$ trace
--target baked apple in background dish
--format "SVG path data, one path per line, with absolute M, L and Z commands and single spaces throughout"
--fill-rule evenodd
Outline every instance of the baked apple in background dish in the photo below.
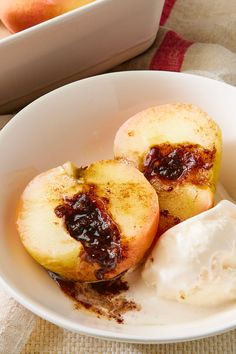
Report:
M 214 196 L 219 173 L 222 147 L 221 131 L 215 122 L 204 112 L 198 107 L 188 104 L 166 104 L 147 109 L 130 118 L 121 126 L 116 135 L 114 145 L 114 155 L 116 159 L 125 160 L 133 163 L 135 167 L 139 168 L 154 187 L 159 197 L 160 211 L 160 220 L 158 233 L 161 234 L 168 229 L 178 223 L 210 208 L 214 205 Z
M 143 258 L 153 242 L 157 231 L 159 216 L 158 198 L 154 189 L 139 170 L 131 165 L 113 160 L 97 162 L 85 168 L 77 168 L 70 163 L 54 168 L 35 177 L 28 185 L 22 194 L 17 222 L 20 237 L 26 249 L 36 261 L 48 270 L 56 273 L 65 279 L 86 282 L 100 281 L 114 278 L 131 268 L 135 267 Z
M 18 32 L 33 26 L 57 16 L 85 5 L 89 3 L 96 1 L 94 0 L 30 0 L 0 0 L 0 18 L 3 23 L 7 28 L 7 29 L 13 33 Z

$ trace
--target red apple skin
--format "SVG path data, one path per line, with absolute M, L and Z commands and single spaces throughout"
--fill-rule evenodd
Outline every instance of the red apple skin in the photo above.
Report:
M 120 238 L 122 257 L 114 269 L 105 273 L 103 280 L 112 279 L 126 271 L 135 267 L 142 261 L 156 237 L 159 219 L 159 209 L 158 198 L 154 189 L 140 172 L 131 165 L 112 160 L 95 162 L 84 170 L 78 169 L 70 163 L 65 164 L 45 172 L 35 177 L 28 185 L 22 194 L 18 209 L 17 226 L 21 241 L 30 255 L 45 268 L 58 274 L 62 277 L 71 280 L 86 282 L 98 281 L 95 274 L 100 267 L 98 263 L 88 261 L 85 250 L 81 242 L 71 237 L 65 227 L 63 219 L 58 217 L 55 212 L 55 208 L 59 205 L 65 196 L 70 198 L 84 190 L 85 186 L 96 186 L 96 195 L 100 198 L 104 198 L 108 201 L 107 210 L 120 231 Z
M 214 197 L 219 174 L 222 149 L 222 141 L 221 130 L 211 117 L 201 109 L 191 104 L 177 103 L 175 104 L 167 104 L 149 108 L 138 113 L 124 122 L 117 132 L 114 143 L 114 155 L 116 159 L 123 160 L 127 160 L 142 171 L 144 170 L 144 160 L 151 148 L 163 144 L 171 145 L 188 143 L 192 144 L 196 144 L 210 151 L 215 151 L 215 156 L 211 168 L 208 169 L 204 178 L 204 170 L 201 171 L 202 177 L 199 183 L 189 180 L 178 181 L 174 184 L 169 180 L 163 180 L 159 178 L 153 178 L 149 180 L 158 194 L 160 207 L 160 219 L 158 231 L 158 236 L 171 227 L 184 220 L 209 209 L 214 206 Z M 170 186 L 169 190 L 166 186 Z
M 0 0 L 0 19 L 10 32 L 15 33 L 23 30 L 55 17 L 64 13 L 82 6 L 94 1 L 95 0 Z

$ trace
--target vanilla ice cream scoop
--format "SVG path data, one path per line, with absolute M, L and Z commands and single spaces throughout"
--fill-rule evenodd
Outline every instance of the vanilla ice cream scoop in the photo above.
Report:
M 236 300 L 236 205 L 226 200 L 223 200 L 213 208 L 181 223 L 170 229 L 162 235 L 154 248 L 145 265 L 142 276 L 147 285 L 155 287 L 158 296 L 195 305 L 206 306 L 214 306 L 223 304 L 230 301 Z

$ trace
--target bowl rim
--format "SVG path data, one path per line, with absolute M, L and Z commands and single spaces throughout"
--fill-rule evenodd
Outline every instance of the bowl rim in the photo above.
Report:
M 16 289 L 14 285 L 2 274 L 0 268 L 0 285 L 18 302 L 26 308 L 37 315 L 46 320 L 68 330 L 102 339 L 133 343 L 154 344 L 171 343 L 187 341 L 199 339 L 223 333 L 236 328 L 236 320 L 231 320 L 207 329 L 198 327 L 191 328 L 191 334 L 169 334 L 158 337 L 158 333 L 155 337 L 153 335 L 142 337 L 132 334 L 121 333 L 113 331 L 109 331 L 104 329 L 99 329 L 84 325 L 78 322 L 76 326 L 69 320 L 49 309 L 37 302 L 26 296 Z M 143 70 L 137 71 L 129 71 L 109 73 L 91 77 L 65 85 L 46 94 L 40 97 L 28 105 L 15 115 L 2 129 L 0 133 L 0 144 L 1 142 L 1 138 L 15 122 L 26 111 L 39 102 L 49 99 L 60 91 L 64 91 L 69 87 L 75 87 L 85 81 L 103 80 L 103 78 L 109 77 L 124 76 L 128 77 L 145 76 L 168 77 L 170 78 L 181 77 L 195 80 L 202 84 L 206 82 L 210 82 L 215 85 L 222 86 L 228 89 L 233 90 L 236 94 L 236 87 L 233 86 L 226 83 L 209 78 L 186 73 L 173 72 L 155 71 Z
M 5 291 L 24 307 L 41 318 L 49 322 L 67 330 L 84 335 L 107 340 L 131 343 L 146 344 L 162 344 L 184 342 L 201 339 L 221 334 L 227 332 L 236 328 L 236 320 L 232 321 L 221 326 L 210 328 L 206 331 L 205 329 L 202 330 L 198 327 L 192 328 L 191 335 L 168 335 L 154 338 L 153 336 L 147 337 L 149 336 L 142 337 L 132 334 L 120 333 L 113 331 L 109 331 L 102 329 L 98 329 L 78 323 L 75 327 L 70 321 L 59 315 L 55 312 L 45 307 L 33 300 L 28 298 L 20 293 L 1 276 L 0 277 L 0 283 Z

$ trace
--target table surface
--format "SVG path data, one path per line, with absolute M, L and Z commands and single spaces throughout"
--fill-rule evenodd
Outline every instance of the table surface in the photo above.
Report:
M 21 354 L 47 354 L 100 354 L 181 354 L 236 354 L 236 330 L 228 332 L 222 335 L 195 341 L 182 343 L 178 343 L 158 345 L 153 345 L 131 344 L 107 341 L 84 336 L 62 329 L 41 319 L 39 319 L 36 327 Z

